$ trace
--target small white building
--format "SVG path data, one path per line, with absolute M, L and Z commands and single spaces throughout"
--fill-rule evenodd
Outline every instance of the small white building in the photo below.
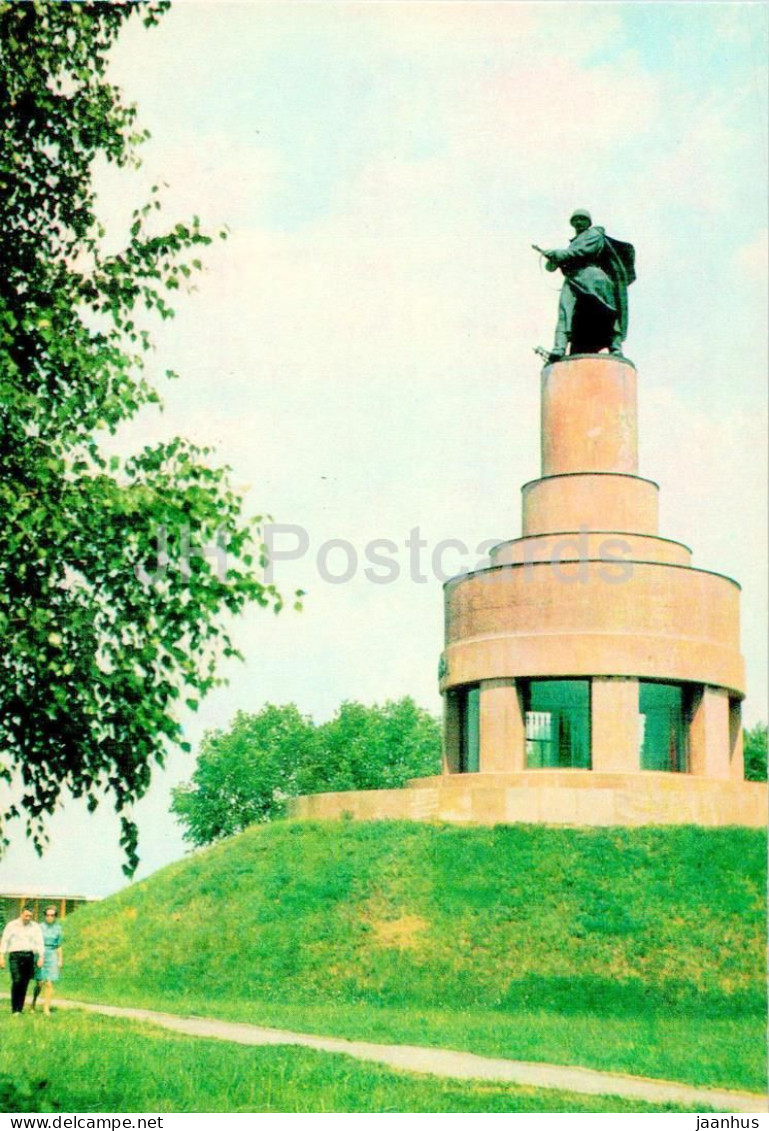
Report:
M 45 907 L 51 905 L 56 906 L 60 921 L 64 919 L 81 905 L 96 901 L 99 897 L 64 892 L 56 889 L 39 888 L 31 887 L 22 892 L 10 892 L 0 891 L 0 930 L 5 923 L 18 917 L 24 907 L 31 907 L 34 917 L 38 921 L 42 921 Z

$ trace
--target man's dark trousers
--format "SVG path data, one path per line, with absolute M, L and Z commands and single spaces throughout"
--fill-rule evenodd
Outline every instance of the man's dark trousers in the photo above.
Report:
M 12 1013 L 22 1013 L 24 1005 L 28 986 L 34 972 L 35 957 L 33 952 L 12 952 L 8 955 L 11 981 L 11 1007 Z

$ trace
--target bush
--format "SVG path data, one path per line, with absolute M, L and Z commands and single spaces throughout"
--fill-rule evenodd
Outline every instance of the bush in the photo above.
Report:
M 752 728 L 744 730 L 744 763 L 745 767 L 744 774 L 746 780 L 763 782 L 767 781 L 767 723 L 759 722 Z

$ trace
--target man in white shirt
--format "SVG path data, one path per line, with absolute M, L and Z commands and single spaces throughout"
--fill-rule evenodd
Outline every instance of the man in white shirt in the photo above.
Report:
M 31 908 L 25 907 L 18 918 L 9 922 L 4 929 L 0 943 L 0 969 L 4 968 L 8 954 L 11 979 L 11 1011 L 14 1016 L 23 1012 L 27 989 L 34 972 L 36 960 L 38 967 L 42 967 L 44 959 L 44 941 L 39 925 L 33 921 Z

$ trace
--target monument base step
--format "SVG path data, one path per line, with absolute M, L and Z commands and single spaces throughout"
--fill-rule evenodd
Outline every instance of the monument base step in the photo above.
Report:
M 766 827 L 769 816 L 767 784 L 708 779 L 688 775 L 650 772 L 631 774 L 594 773 L 586 770 L 540 770 L 506 774 L 459 774 L 416 780 L 403 789 L 339 792 L 300 796 L 289 803 L 289 817 L 302 820 L 349 818 L 366 820 L 387 819 L 448 821 L 481 824 L 527 823 L 569 826 L 626 826 L 692 824 L 707 826 Z

